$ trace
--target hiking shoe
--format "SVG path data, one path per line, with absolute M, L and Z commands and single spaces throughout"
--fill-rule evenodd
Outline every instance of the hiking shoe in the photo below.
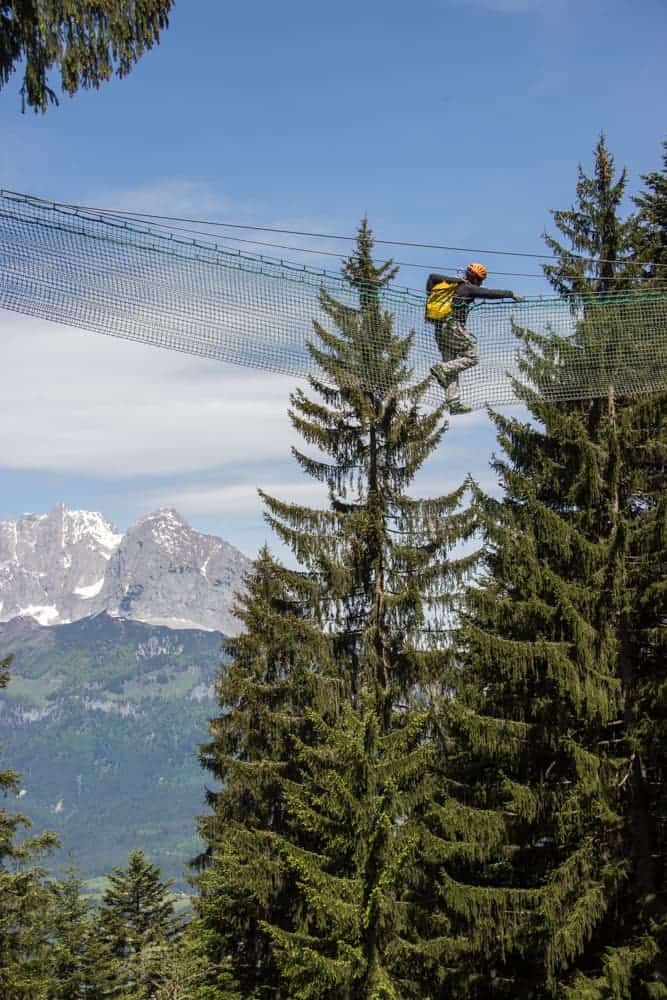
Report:
M 456 379 L 456 375 L 450 372 L 441 364 L 436 364 L 431 367 L 430 372 L 433 377 L 438 381 L 442 388 L 446 390 L 451 383 Z
M 457 399 L 449 401 L 448 407 L 450 415 L 459 415 L 472 412 L 472 408 L 462 403 Z

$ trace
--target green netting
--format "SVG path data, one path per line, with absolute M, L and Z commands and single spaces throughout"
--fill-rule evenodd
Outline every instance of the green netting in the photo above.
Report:
M 305 345 L 313 337 L 313 321 L 329 324 L 318 303 L 321 288 L 352 308 L 358 304 L 358 293 L 341 275 L 247 255 L 203 241 L 184 239 L 174 232 L 157 232 L 117 216 L 2 192 L 0 196 L 0 307 L 80 328 L 223 361 L 303 377 L 316 369 Z M 636 293 L 593 300 L 531 299 L 522 303 L 494 302 L 472 309 L 466 327 L 475 338 L 481 361 L 459 378 L 464 402 L 473 407 L 513 403 L 512 379 L 520 375 L 520 361 L 526 347 L 521 332 L 531 331 L 546 338 L 542 346 L 551 360 L 538 380 L 541 391 L 554 401 L 607 395 L 611 384 L 618 395 L 634 396 L 667 389 L 667 296 L 663 293 Z M 441 357 L 435 343 L 433 326 L 424 321 L 425 294 L 395 287 L 381 291 L 382 306 L 393 314 L 396 332 L 413 336 L 411 361 L 416 378 L 424 376 Z M 433 401 L 440 401 L 443 392 L 435 383 L 431 391 Z

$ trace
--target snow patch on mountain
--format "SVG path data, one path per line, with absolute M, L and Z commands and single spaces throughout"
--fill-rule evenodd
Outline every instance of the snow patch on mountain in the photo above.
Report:
M 89 599 L 98 595 L 102 589 L 104 582 L 104 577 L 102 576 L 98 581 L 88 586 L 75 588 L 73 592 L 74 594 L 83 598 L 84 599 Z
M 243 578 L 250 565 L 245 556 L 221 538 L 197 532 L 173 509 L 158 510 L 141 518 L 122 534 L 98 512 L 71 510 L 60 504 L 48 514 L 26 514 L 16 521 L 0 521 L 0 622 L 27 614 L 43 625 L 63 624 L 106 611 L 109 615 L 177 628 L 195 628 L 237 634 L 240 626 L 233 614 L 236 594 L 243 589 Z
M 60 614 L 57 607 L 54 605 L 46 606 L 32 605 L 25 608 L 19 608 L 16 617 L 23 617 L 28 616 L 33 618 L 41 625 L 47 626 L 61 621 Z
M 63 534 L 63 544 L 74 545 L 81 541 L 88 543 L 95 543 L 110 557 L 112 552 L 117 548 L 123 538 L 122 534 L 114 531 L 112 526 L 100 513 L 80 510 L 69 510 L 65 507 L 64 512 L 65 530 Z

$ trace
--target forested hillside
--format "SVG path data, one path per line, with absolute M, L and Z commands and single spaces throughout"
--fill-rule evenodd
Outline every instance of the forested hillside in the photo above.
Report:
M 123 863 L 130 849 L 141 845 L 182 887 L 185 861 L 199 849 L 192 820 L 202 806 L 204 793 L 197 756 L 214 703 L 212 683 L 221 658 L 221 634 L 194 630 L 176 630 L 113 618 L 105 613 L 70 624 L 45 628 L 26 618 L 0 625 L 0 643 L 4 651 L 15 650 L 10 684 L 0 695 L 0 743 L 4 762 L 21 770 L 20 809 L 31 818 L 36 829 L 49 828 L 57 832 L 64 847 L 49 862 L 62 864 L 69 854 L 84 878 L 96 877 Z

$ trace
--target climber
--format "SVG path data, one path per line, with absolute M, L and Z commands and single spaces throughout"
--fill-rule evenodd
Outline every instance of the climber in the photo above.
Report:
M 476 299 L 495 299 L 510 298 L 519 303 L 523 298 L 508 290 L 486 289 L 481 287 L 487 275 L 487 268 L 482 263 L 471 263 L 466 270 L 464 278 L 430 274 L 426 286 L 427 297 L 426 320 L 434 323 L 435 340 L 444 361 L 431 367 L 431 373 L 446 391 L 450 412 L 455 413 L 468 412 L 468 408 L 461 404 L 458 377 L 460 373 L 476 365 L 480 359 L 474 338 L 466 329 L 466 320 L 470 308 Z

